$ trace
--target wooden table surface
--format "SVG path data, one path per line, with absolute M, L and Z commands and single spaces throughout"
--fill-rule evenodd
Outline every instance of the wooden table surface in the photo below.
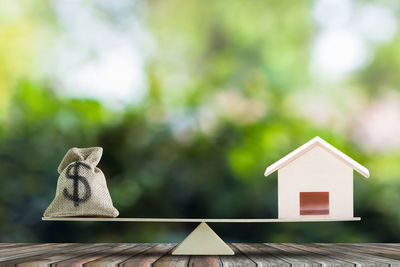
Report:
M 98 243 L 94 244 L 84 243 L 55 243 L 39 244 L 17 243 L 0 243 L 0 266 L 152 266 L 276 266 L 381 266 L 400 266 L 400 244 L 318 244 L 238 243 L 229 244 L 237 255 L 231 256 L 173 256 L 169 253 L 176 244 L 163 243 L 159 244 L 153 243 L 138 244 L 132 243 Z

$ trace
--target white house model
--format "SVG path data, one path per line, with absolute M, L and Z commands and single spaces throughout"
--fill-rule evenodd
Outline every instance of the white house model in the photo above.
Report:
M 369 171 L 364 167 L 319 137 L 316 137 L 311 140 L 287 155 L 267 168 L 265 172 L 265 177 L 278 170 L 278 218 L 287 219 L 310 218 L 353 218 L 353 170 L 355 170 L 365 177 L 369 178 Z

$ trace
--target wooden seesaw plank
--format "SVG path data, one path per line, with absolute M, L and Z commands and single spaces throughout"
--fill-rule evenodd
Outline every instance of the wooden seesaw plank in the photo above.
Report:
M 42 217 L 42 221 L 87 221 L 110 222 L 162 222 L 175 223 L 180 222 L 184 223 L 191 222 L 198 222 L 221 223 L 255 223 L 294 222 L 323 222 L 346 221 L 358 221 L 362 219 L 360 217 L 342 218 L 312 218 L 282 219 L 223 219 L 192 218 L 112 218 L 90 217 Z

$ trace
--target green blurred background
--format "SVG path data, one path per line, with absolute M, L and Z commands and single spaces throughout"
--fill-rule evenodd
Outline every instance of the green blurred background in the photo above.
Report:
M 158 242 L 179 241 L 197 224 L 41 222 L 41 216 L 54 197 L 58 175 L 57 167 L 69 147 L 103 146 L 104 154 L 99 166 L 105 174 L 113 202 L 122 217 L 273 218 L 277 216 L 277 188 L 276 173 L 267 178 L 262 175 L 266 167 L 318 134 L 323 138 L 368 168 L 372 174 L 369 180 L 355 172 L 355 215 L 363 217 L 361 222 L 255 224 L 210 224 L 226 241 L 259 242 L 400 242 L 400 35 L 398 27 L 400 16 L 400 2 L 391 0 L 242 1 L 112 0 L 73 1 L 67 0 L 0 0 L 0 242 Z

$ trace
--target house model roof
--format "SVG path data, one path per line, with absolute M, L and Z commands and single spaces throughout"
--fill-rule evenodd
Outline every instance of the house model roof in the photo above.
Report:
M 368 169 L 363 166 L 328 143 L 321 138 L 317 136 L 298 148 L 276 162 L 268 167 L 267 168 L 264 175 L 267 176 L 277 170 L 283 167 L 302 155 L 316 146 L 320 146 L 328 151 L 338 158 L 365 177 L 369 179 L 369 173 Z

